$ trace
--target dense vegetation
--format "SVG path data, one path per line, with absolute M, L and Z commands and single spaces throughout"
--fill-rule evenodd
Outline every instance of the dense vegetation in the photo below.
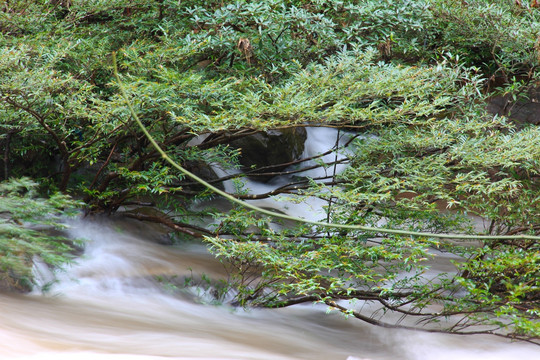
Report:
M 163 223 L 186 236 L 205 237 L 214 252 L 230 266 L 239 305 L 280 307 L 314 300 L 371 323 L 393 326 L 391 313 L 416 318 L 415 326 L 434 324 L 429 329 L 461 333 L 485 332 L 534 341 L 540 337 L 540 245 L 533 239 L 467 242 L 308 226 L 287 226 L 277 231 L 268 218 L 235 205 L 228 213 L 191 211 L 189 204 L 214 196 L 164 161 L 133 120 L 113 75 L 112 52 L 117 52 L 120 77 L 136 112 L 152 135 L 176 162 L 198 174 L 209 174 L 209 164 L 242 170 L 236 175 L 272 176 L 283 169 L 276 164 L 257 170 L 239 166 L 242 154 L 232 143 L 260 131 L 310 126 L 336 127 L 352 136 L 346 155 L 347 171 L 315 181 L 302 177 L 264 197 L 288 194 L 298 201 L 314 196 L 327 201 L 325 221 L 438 233 L 475 232 L 470 214 L 489 222 L 486 235 L 540 235 L 540 130 L 538 121 L 518 121 L 513 115 L 540 86 L 540 10 L 538 2 L 503 0 L 333 1 L 319 0 L 215 1 L 129 0 L 5 0 L 0 11 L 0 131 L 1 179 L 30 177 L 40 184 L 40 197 L 29 179 L 5 182 L 0 189 L 0 280 L 13 288 L 32 281 L 29 267 L 35 254 L 54 266 L 69 255 L 66 243 L 25 225 L 21 221 L 53 221 L 45 216 L 71 205 L 63 195 L 41 199 L 58 191 L 81 199 L 87 212 L 115 212 L 131 207 L 127 215 Z M 430 261 L 438 251 L 454 253 L 456 271 L 427 278 Z M 499 114 L 487 113 L 487 100 L 499 98 L 505 102 Z M 384 311 L 371 313 L 353 301 L 377 302 Z M 200 217 L 215 216 L 217 225 L 200 226 Z M 239 184 L 236 198 L 249 198 Z M 160 208 L 162 213 L 139 210 L 149 206 Z M 454 320 L 439 327 L 436 323 L 446 318 Z M 206 176 L 214 185 L 225 180 Z

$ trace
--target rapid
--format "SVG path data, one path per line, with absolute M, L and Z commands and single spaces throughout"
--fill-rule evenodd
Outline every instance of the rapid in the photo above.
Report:
M 296 359 L 351 360 L 367 359 L 376 360 L 455 360 L 503 360 L 516 359 L 531 360 L 540 358 L 540 349 L 536 346 L 488 336 L 461 336 L 379 328 L 329 311 L 325 305 L 304 305 L 281 309 L 244 309 L 221 305 L 204 304 L 203 298 L 188 292 L 182 293 L 168 291 L 167 287 L 155 281 L 156 277 L 199 278 L 203 276 L 227 281 L 226 269 L 200 244 L 192 243 L 173 247 L 160 244 L 162 230 L 152 225 L 120 218 L 83 218 L 69 221 L 68 236 L 85 239 L 84 251 L 74 262 L 56 275 L 57 281 L 51 283 L 45 293 L 38 291 L 25 295 L 0 294 L 0 359 L 75 359 L 147 360 L 154 359 L 200 359 L 231 360 L 250 359 L 291 360 Z M 43 286 L 54 278 L 47 268 L 35 266 Z M 318 204 L 312 203 L 289 211 L 307 215 Z M 317 136 L 328 138 L 328 133 L 312 132 L 309 139 L 318 141 Z M 329 144 L 335 142 L 335 136 L 326 140 Z M 443 258 L 439 266 L 448 266 Z

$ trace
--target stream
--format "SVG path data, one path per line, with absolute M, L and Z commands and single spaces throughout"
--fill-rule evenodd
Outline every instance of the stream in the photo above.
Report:
M 307 359 L 334 360 L 429 360 L 474 360 L 507 360 L 514 359 L 531 360 L 540 358 L 540 348 L 526 343 L 513 343 L 505 339 L 488 336 L 461 336 L 382 328 L 373 326 L 352 318 L 348 319 L 334 312 L 328 313 L 325 305 L 301 305 L 283 309 L 257 309 L 245 310 L 224 305 L 210 305 L 202 303 L 204 298 L 188 292 L 180 295 L 155 281 L 156 277 L 200 278 L 203 274 L 214 279 L 227 279 L 227 273 L 221 264 L 207 252 L 203 245 L 194 243 L 171 247 L 158 243 L 163 231 L 153 225 L 120 218 L 87 218 L 69 221 L 69 237 L 86 239 L 84 253 L 72 264 L 57 275 L 58 280 L 52 284 L 44 295 L 40 290 L 26 295 L 0 294 L 0 359 L 115 359 L 211 359 L 222 360 L 257 359 L 280 360 Z M 36 270 L 43 286 L 53 279 L 47 268 L 37 265 Z M 317 203 L 301 205 L 303 209 L 287 209 L 298 214 L 308 214 Z M 318 132 L 310 132 L 311 140 L 316 139 Z M 440 265 L 442 270 L 448 264 L 442 259 Z M 275 205 L 259 203 L 270 208 Z M 264 187 L 272 185 L 251 184 Z
M 189 245 L 173 248 L 155 243 L 155 229 L 133 221 L 108 219 L 74 220 L 69 235 L 88 239 L 85 254 L 74 264 L 59 276 L 59 281 L 44 295 L 39 292 L 26 295 L 0 295 L 0 359 L 264 359 L 341 359 L 345 360 L 370 359 L 374 360 L 481 359 L 537 359 L 540 355 L 539 347 L 523 343 L 512 343 L 503 339 L 487 336 L 457 336 L 379 328 L 333 313 L 327 314 L 325 305 L 305 305 L 273 310 L 267 309 L 244 310 L 235 308 L 200 304 L 191 298 L 174 296 L 151 280 L 154 275 L 173 274 L 180 276 L 203 273 L 213 277 L 226 276 L 222 266 L 199 245 Z

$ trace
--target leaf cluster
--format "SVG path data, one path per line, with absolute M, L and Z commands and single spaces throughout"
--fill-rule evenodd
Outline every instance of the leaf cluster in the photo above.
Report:
M 53 194 L 47 199 L 38 197 L 37 190 L 37 184 L 25 178 L 0 183 L 0 287 L 6 289 L 28 290 L 34 283 L 34 275 L 32 271 L 34 262 L 38 259 L 50 266 L 58 266 L 70 260 L 73 249 L 72 245 L 64 237 L 51 235 L 50 230 L 63 228 L 60 217 L 75 213 L 73 209 L 80 204 L 61 194 Z

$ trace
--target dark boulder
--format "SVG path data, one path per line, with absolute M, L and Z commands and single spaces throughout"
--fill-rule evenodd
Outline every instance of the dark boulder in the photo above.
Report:
M 202 161 L 186 161 L 183 165 L 186 169 L 193 173 L 204 180 L 210 183 L 219 189 L 224 190 L 223 183 L 214 181 L 219 179 L 219 177 L 214 170 L 211 165 L 206 163 Z M 201 191 L 205 189 L 204 186 L 193 182 L 188 179 L 192 184 L 184 187 L 190 190 L 195 191 Z
M 279 172 L 284 170 L 290 163 L 300 158 L 304 150 L 304 145 L 307 135 L 305 128 L 301 127 L 291 128 L 261 132 L 235 140 L 230 145 L 241 150 L 241 155 L 239 159 L 244 171 L 248 171 L 253 170 L 254 174 Z M 268 181 L 272 176 L 271 174 L 266 176 L 257 176 L 257 180 Z
M 489 99 L 487 109 L 491 114 L 495 114 L 507 116 L 510 119 L 522 124 L 526 123 L 536 125 L 540 125 L 540 88 L 532 88 L 528 90 L 527 99 L 522 99 L 514 102 L 510 94 L 505 96 L 497 96 Z

